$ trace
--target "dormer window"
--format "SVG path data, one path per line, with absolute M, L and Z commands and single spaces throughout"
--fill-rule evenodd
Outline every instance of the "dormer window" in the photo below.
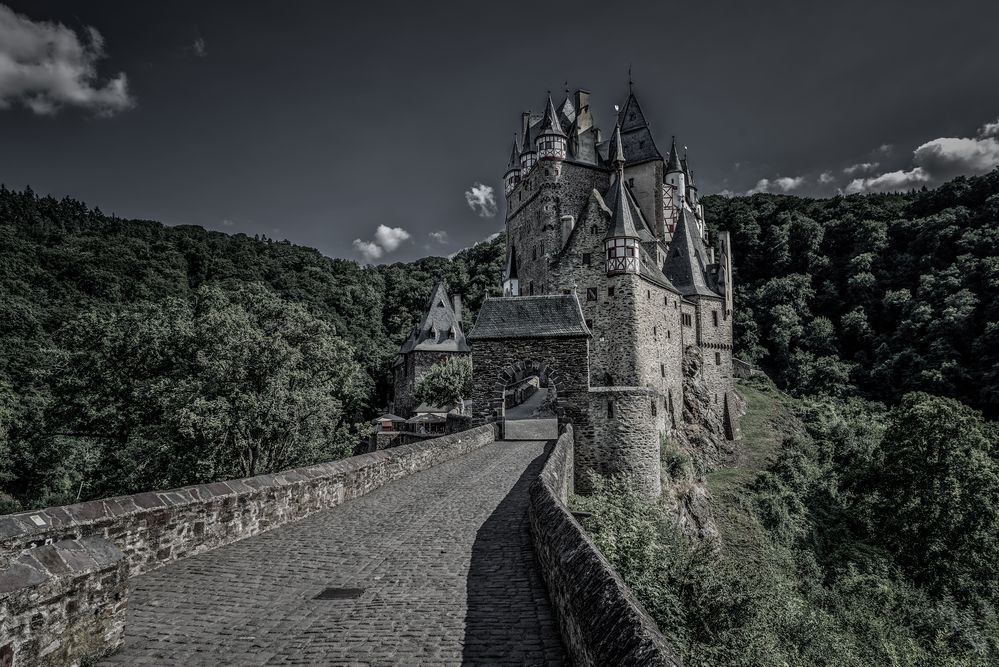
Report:
M 456 337 L 456 332 L 454 327 L 453 326 L 449 328 L 448 335 L 448 339 L 454 340 Z

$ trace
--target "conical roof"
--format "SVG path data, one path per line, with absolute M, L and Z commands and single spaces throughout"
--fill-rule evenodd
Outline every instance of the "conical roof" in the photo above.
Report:
M 404 354 L 416 350 L 450 352 L 465 352 L 469 350 L 461 325 L 454 311 L 443 283 L 438 283 L 431 295 L 418 327 L 400 349 L 400 353 Z
M 505 280 L 518 279 L 518 270 L 515 246 L 511 244 L 505 271 Z
M 697 231 L 697 225 L 692 213 L 685 209 L 681 209 L 681 216 L 674 233 L 663 270 L 666 276 L 683 296 L 696 295 L 717 297 L 721 296 L 708 286 L 706 271 L 706 253 L 703 242 Z
M 624 182 L 623 174 L 619 171 L 616 178 L 616 198 L 612 214 L 612 220 L 605 238 L 641 238 L 636 226 Z
M 518 169 L 520 166 L 520 156 L 521 152 L 517 134 L 515 132 L 510 160 L 508 166 L 508 170 Z
M 623 165 L 625 162 L 624 154 L 620 131 L 620 124 L 615 127 L 615 133 L 612 141 L 612 145 L 609 151 L 610 160 L 613 165 Z
M 539 136 L 549 134 L 564 137 L 566 136 L 563 130 L 553 103 L 549 93 L 544 119 L 543 117 Z
M 672 141 L 667 164 L 665 173 L 684 172 L 676 149 L 675 135 L 672 140 Z

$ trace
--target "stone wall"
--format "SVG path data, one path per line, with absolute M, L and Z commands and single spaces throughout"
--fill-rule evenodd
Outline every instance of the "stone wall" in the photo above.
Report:
M 114 498 L 0 517 L 0 666 L 5 651 L 17 657 L 17 665 L 67 665 L 74 659 L 99 657 L 113 650 L 121 641 L 128 578 L 176 560 L 252 536 L 360 496 L 394 480 L 457 457 L 495 440 L 495 426 L 488 425 L 435 439 L 271 475 Z
M 128 593 L 128 574 L 126 561 L 121 551 L 102 538 L 92 537 L 79 540 L 66 540 L 3 556 L 5 561 L 0 563 L 0 665 L 37 665 L 66 666 L 83 656 L 100 657 L 115 650 L 122 644 Z
M 577 482 L 583 491 L 589 490 L 586 481 L 588 470 L 603 476 L 622 475 L 628 477 L 635 492 L 647 499 L 654 500 L 661 493 L 661 466 L 660 439 L 657 416 L 662 411 L 657 407 L 654 412 L 653 405 L 660 399 L 655 389 L 644 387 L 592 387 L 589 392 L 589 423 L 577 425 L 576 466 Z
M 530 489 L 529 518 L 534 545 L 565 648 L 573 664 L 580 667 L 613 665 L 623 667 L 678 667 L 680 663 L 648 612 L 644 609 L 568 510 L 566 505 L 573 488 L 573 431 L 568 425 L 550 455 L 539 478 L 534 481 Z

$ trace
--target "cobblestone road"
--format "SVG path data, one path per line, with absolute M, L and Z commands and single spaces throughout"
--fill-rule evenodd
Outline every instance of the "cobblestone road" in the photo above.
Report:
M 562 649 L 530 541 L 526 517 L 527 489 L 543 462 L 544 442 L 498 442 L 446 463 L 395 482 L 358 499 L 256 537 L 172 564 L 135 579 L 127 619 L 125 647 L 104 664 L 147 665 L 244 665 L 287 664 L 333 665 L 504 664 L 529 665 L 562 664 Z M 313 600 L 326 587 L 364 588 L 357 599 Z

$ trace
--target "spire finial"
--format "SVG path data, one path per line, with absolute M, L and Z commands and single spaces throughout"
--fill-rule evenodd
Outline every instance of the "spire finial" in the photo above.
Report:
M 629 62 L 628 75 L 629 94 L 630 94 L 634 91 L 632 91 L 633 86 L 632 71 L 632 66 Z

